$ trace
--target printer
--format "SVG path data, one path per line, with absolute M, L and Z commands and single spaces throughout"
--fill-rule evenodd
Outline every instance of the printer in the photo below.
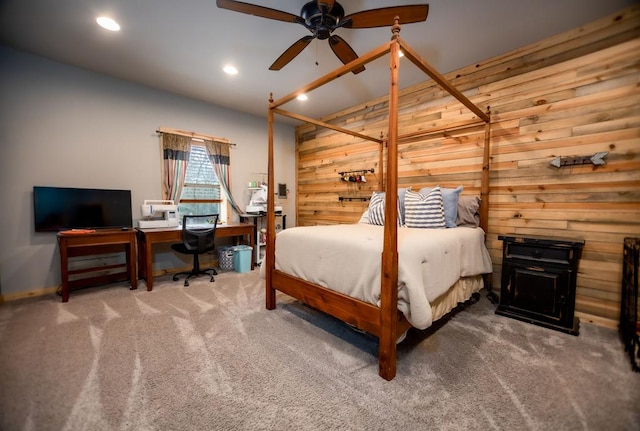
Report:
M 143 218 L 138 221 L 139 228 L 163 228 L 178 227 L 179 225 L 178 212 L 178 206 L 174 204 L 174 200 L 145 200 L 141 207 L 141 211 Z
M 267 197 L 268 189 L 266 184 L 262 183 L 257 189 L 253 190 L 251 198 L 249 204 L 246 206 L 245 211 L 248 214 L 255 214 L 262 215 L 267 213 Z M 278 205 L 275 205 L 275 213 L 278 214 L 282 213 L 282 206 Z

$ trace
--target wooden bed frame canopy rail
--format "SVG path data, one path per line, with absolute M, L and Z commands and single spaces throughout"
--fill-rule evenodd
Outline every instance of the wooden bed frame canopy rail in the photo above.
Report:
M 274 195 L 274 142 L 273 125 L 275 113 L 380 144 L 382 161 L 382 147 L 387 146 L 386 168 L 383 172 L 384 190 L 396 190 L 398 183 L 398 142 L 402 139 L 412 139 L 421 134 L 428 135 L 442 130 L 428 130 L 398 135 L 398 112 L 399 96 L 398 79 L 400 51 L 413 63 L 479 117 L 468 124 L 485 122 L 485 134 L 481 186 L 481 227 L 487 232 L 490 125 L 490 113 L 482 111 L 417 54 L 412 48 L 399 37 L 400 28 L 397 17 L 391 31 L 393 36 L 390 41 L 274 102 L 272 93 L 269 99 L 268 124 L 268 195 Z M 269 199 L 267 203 L 267 243 L 265 260 L 266 270 L 266 308 L 271 310 L 276 308 L 276 289 L 324 312 L 377 336 L 379 340 L 379 375 L 388 381 L 396 376 L 396 344 L 398 337 L 411 326 L 397 308 L 398 290 L 397 203 L 397 193 L 385 193 L 385 212 L 384 241 L 381 259 L 381 303 L 380 308 L 340 293 L 289 275 L 275 269 L 275 234 L 275 224 L 274 199 Z M 307 93 L 328 83 L 380 57 L 390 53 L 390 86 L 388 108 L 388 131 L 386 139 L 372 137 L 301 115 L 277 108 L 295 99 L 300 93 Z M 453 127 L 462 127 L 458 123 Z

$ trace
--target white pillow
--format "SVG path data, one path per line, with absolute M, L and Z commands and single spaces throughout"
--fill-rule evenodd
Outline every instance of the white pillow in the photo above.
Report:
M 439 186 L 432 188 L 426 195 L 410 190 L 406 192 L 405 201 L 405 223 L 406 227 L 419 228 L 444 228 L 446 227 L 442 194 Z
M 368 224 L 370 223 L 369 218 L 369 210 L 367 209 L 362 215 L 359 221 L 357 222 L 360 223 Z

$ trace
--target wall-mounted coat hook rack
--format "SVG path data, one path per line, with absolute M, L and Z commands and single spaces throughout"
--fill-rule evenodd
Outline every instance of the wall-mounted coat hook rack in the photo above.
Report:
M 359 174 L 363 175 L 369 173 L 375 173 L 374 168 L 370 168 L 372 169 L 354 170 L 347 171 L 339 172 L 337 173 L 341 176 L 342 176 L 350 174 Z
M 366 175 L 368 173 L 374 173 L 374 169 L 373 168 L 369 169 L 357 170 L 338 172 L 341 178 L 340 179 L 345 182 L 354 182 L 356 183 L 367 182 Z
M 343 197 L 341 196 L 338 198 L 340 202 L 349 201 L 366 201 L 370 200 L 370 197 Z

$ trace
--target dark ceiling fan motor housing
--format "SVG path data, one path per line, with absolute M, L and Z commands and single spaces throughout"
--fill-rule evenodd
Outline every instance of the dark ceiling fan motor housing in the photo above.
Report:
M 329 11 L 323 11 L 324 7 L 319 7 L 318 2 L 316 1 L 310 1 L 302 7 L 300 15 L 305 21 L 308 27 L 313 29 L 314 34 L 318 39 L 323 40 L 327 39 L 340 21 L 344 16 L 344 10 L 340 4 L 336 2 Z

